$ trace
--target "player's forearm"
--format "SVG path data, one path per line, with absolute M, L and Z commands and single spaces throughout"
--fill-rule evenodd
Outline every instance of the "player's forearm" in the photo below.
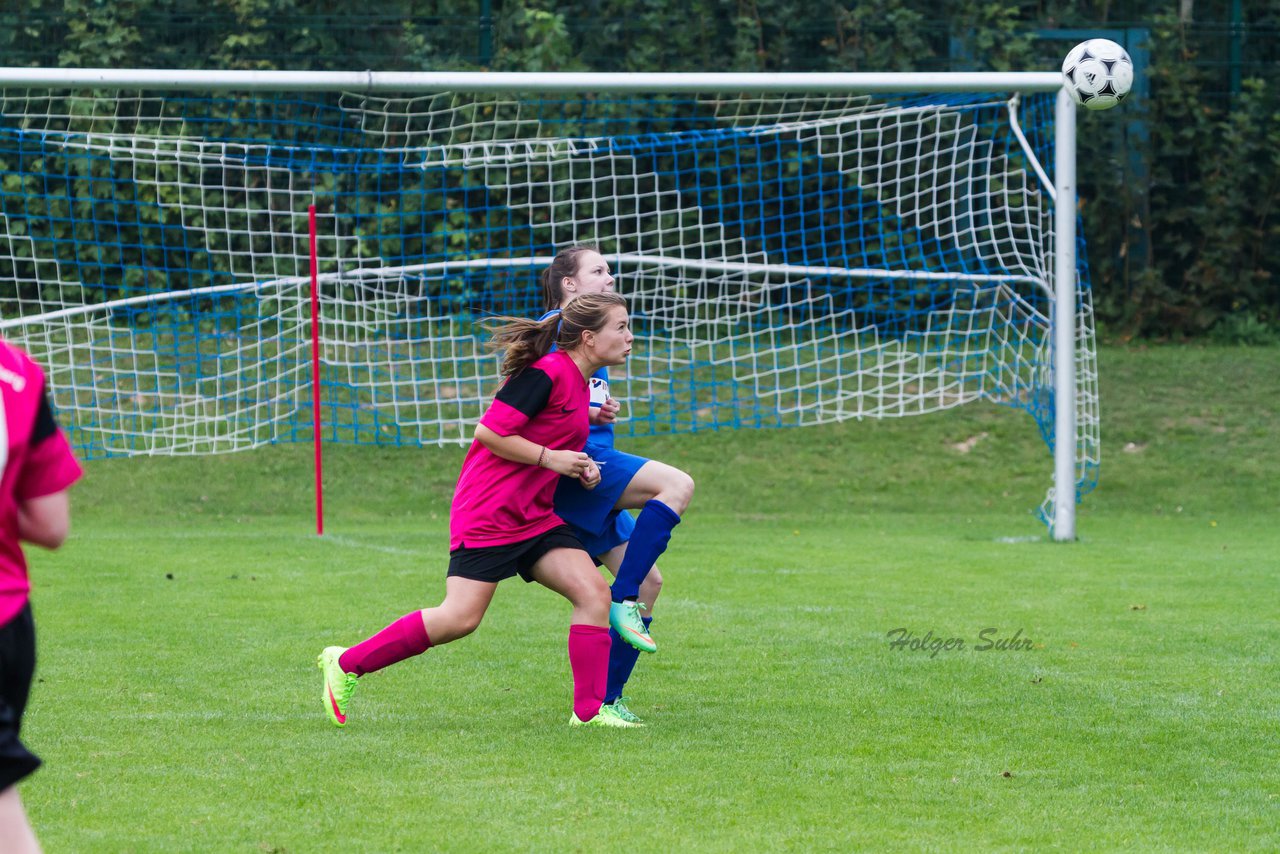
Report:
M 588 473 L 588 479 L 598 479 L 598 471 L 587 454 L 581 451 L 555 450 L 533 442 L 517 434 L 502 436 L 483 425 L 478 425 L 475 432 L 475 439 L 497 456 L 514 462 L 547 468 L 563 476 L 578 477 Z

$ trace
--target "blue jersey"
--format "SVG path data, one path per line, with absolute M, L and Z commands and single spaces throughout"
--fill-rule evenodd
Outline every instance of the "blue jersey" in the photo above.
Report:
M 591 376 L 589 381 L 590 397 L 590 407 L 597 409 L 603 405 L 609 395 L 608 372 L 607 367 L 602 367 Z M 591 446 L 612 448 L 614 444 L 614 431 L 612 423 L 604 424 L 591 423 L 587 444 Z M 545 313 L 538 319 L 542 321 L 559 314 L 561 310 L 555 309 Z

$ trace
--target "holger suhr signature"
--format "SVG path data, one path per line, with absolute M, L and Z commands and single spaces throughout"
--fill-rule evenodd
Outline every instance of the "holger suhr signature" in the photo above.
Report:
M 940 653 L 971 649 L 976 652 L 1003 651 L 1023 651 L 1033 649 L 1035 645 L 1033 640 L 1023 634 L 1023 630 L 1019 628 L 1010 635 L 1002 635 L 998 627 L 983 628 L 977 634 L 977 642 L 970 646 L 964 637 L 953 635 L 947 636 L 929 629 L 922 635 L 905 627 L 898 627 L 887 632 L 890 648 L 895 650 L 927 653 L 931 659 Z

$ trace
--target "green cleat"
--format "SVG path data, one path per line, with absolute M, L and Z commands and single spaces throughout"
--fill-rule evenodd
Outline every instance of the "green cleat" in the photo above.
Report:
M 605 727 L 628 728 L 645 726 L 637 720 L 633 721 L 627 720 L 619 715 L 613 705 L 602 705 L 597 715 L 586 721 L 580 720 L 575 713 L 571 713 L 570 726 L 589 727 Z
M 643 720 L 626 706 L 626 701 L 630 698 L 624 697 L 620 697 L 612 703 L 605 706 L 612 709 L 615 714 L 622 719 L 638 725 L 643 725 Z
M 356 689 L 358 678 L 355 674 L 344 672 L 339 663 L 339 657 L 347 650 L 341 647 L 331 646 L 324 649 L 318 657 L 317 661 L 324 677 L 323 700 L 327 714 L 335 726 L 343 727 L 347 719 L 347 706 Z
M 657 645 L 645 627 L 639 614 L 640 609 L 646 609 L 645 605 L 634 600 L 628 600 L 620 603 L 611 603 L 609 621 L 612 628 L 629 644 L 642 652 L 653 653 L 657 652 Z

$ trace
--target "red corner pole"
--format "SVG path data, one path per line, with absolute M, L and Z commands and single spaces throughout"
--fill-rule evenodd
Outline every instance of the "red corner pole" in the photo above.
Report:
M 309 222 L 310 290 L 311 320 L 313 427 L 317 536 L 323 535 L 323 518 L 322 437 L 321 406 L 318 283 L 317 235 L 316 224 L 316 209 L 314 203 L 308 207 Z

